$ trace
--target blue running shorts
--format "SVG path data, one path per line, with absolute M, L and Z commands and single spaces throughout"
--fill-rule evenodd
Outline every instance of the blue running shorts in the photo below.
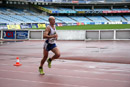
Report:
M 52 50 L 53 48 L 57 47 L 55 43 L 53 44 L 48 43 L 48 40 L 46 40 L 44 44 L 44 48 L 48 51 Z

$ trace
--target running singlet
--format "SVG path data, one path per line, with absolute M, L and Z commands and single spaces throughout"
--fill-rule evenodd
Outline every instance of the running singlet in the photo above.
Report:
M 50 31 L 49 35 L 53 35 L 56 34 L 56 28 L 53 29 L 49 24 L 50 30 Z M 56 43 L 56 38 L 51 38 L 47 39 L 49 44 L 53 44 Z

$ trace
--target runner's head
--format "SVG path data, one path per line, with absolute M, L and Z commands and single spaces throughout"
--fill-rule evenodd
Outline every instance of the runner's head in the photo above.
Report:
M 55 17 L 54 16 L 50 16 L 48 20 L 49 20 L 50 24 L 53 25 L 55 24 Z

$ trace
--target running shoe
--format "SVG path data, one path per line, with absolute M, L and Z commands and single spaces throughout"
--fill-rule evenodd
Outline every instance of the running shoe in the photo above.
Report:
M 39 67 L 39 71 L 42 76 L 43 74 L 44 76 L 45 72 L 43 72 L 43 69 Z

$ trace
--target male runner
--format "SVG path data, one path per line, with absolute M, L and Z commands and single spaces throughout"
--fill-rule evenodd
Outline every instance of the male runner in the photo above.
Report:
M 43 57 L 40 64 L 39 69 L 40 74 L 43 75 L 46 73 L 43 71 L 43 66 L 46 60 L 47 60 L 48 64 L 48 67 L 51 68 L 51 64 L 52 60 L 56 59 L 60 57 L 60 52 L 56 45 L 56 41 L 58 37 L 57 33 L 56 32 L 55 23 L 55 19 L 52 15 L 51 17 L 50 15 L 49 20 L 50 25 L 47 26 L 44 33 L 43 37 L 46 38 L 43 49 Z M 55 54 L 54 55 L 52 58 L 48 58 L 48 54 L 50 50 L 51 51 Z

